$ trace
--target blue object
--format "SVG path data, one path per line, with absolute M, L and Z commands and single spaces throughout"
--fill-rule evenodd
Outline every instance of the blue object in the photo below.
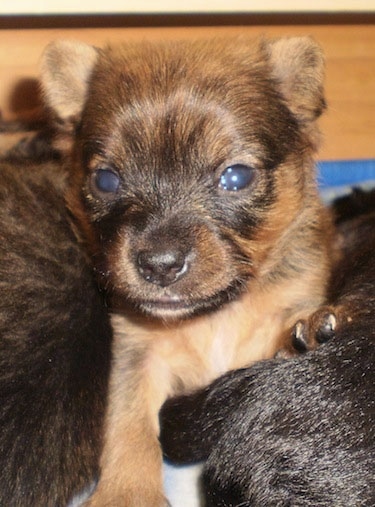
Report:
M 365 190 L 375 187 L 375 159 L 358 159 L 354 160 L 326 161 L 321 161 L 317 163 L 318 182 L 323 202 L 329 203 L 335 198 L 346 195 L 350 192 L 353 187 L 359 187 Z
M 335 187 L 347 185 L 352 185 L 359 183 L 375 180 L 375 159 L 369 159 L 361 160 L 326 161 L 317 162 L 318 174 L 318 180 L 320 188 L 331 187 Z

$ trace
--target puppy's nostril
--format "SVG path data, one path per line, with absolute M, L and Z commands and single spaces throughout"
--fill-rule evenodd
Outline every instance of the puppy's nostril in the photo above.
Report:
M 179 279 L 187 270 L 187 264 L 185 254 L 178 250 L 168 250 L 163 252 L 143 251 L 139 253 L 137 258 L 138 270 L 142 277 L 147 281 L 164 287 L 170 285 Z

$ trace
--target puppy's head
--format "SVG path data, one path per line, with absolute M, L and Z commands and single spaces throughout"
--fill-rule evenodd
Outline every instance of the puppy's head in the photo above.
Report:
M 299 217 L 304 201 L 313 199 L 313 173 L 310 159 L 315 143 L 315 121 L 324 107 L 322 92 L 323 59 L 319 48 L 309 38 L 254 42 L 243 39 L 164 43 L 139 43 L 99 49 L 77 42 L 57 41 L 45 50 L 42 67 L 42 82 L 47 103 L 66 126 L 76 131 L 75 155 L 74 209 L 96 249 L 99 269 L 107 284 L 136 307 L 154 317 L 180 318 L 211 310 L 251 289 L 252 280 L 261 278 L 276 263 L 270 260 L 280 239 Z

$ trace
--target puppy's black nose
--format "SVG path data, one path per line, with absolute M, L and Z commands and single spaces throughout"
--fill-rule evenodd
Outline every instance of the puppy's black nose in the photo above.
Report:
M 141 251 L 137 256 L 138 271 L 146 281 L 164 287 L 172 284 L 178 280 L 187 270 L 187 264 L 185 254 L 179 250 L 168 250 L 164 251 Z

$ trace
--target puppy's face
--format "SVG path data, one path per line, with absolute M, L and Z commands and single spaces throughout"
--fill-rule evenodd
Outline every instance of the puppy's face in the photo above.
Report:
M 239 48 L 234 43 L 213 41 L 209 43 L 183 43 L 175 45 L 141 45 L 103 50 L 95 55 L 79 120 L 76 162 L 79 168 L 76 188 L 86 227 L 90 228 L 97 242 L 98 268 L 106 284 L 137 308 L 154 317 L 180 318 L 215 309 L 251 287 L 252 279 L 258 277 L 275 241 L 297 216 L 304 195 L 306 155 L 311 153 L 311 138 L 301 124 L 311 124 L 323 104 L 314 96 L 315 106 L 309 101 L 310 111 L 294 103 L 296 111 L 290 106 L 275 75 L 269 47 L 245 44 Z

